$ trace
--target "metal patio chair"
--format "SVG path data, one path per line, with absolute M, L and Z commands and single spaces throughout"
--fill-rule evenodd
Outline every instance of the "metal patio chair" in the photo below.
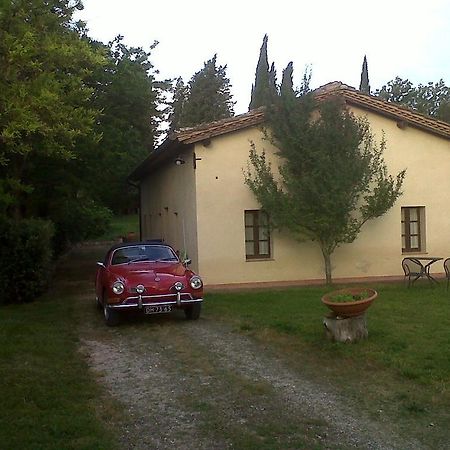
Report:
M 448 259 L 445 259 L 443 264 L 444 266 L 445 273 L 447 282 L 446 286 L 447 292 L 449 288 L 450 274 L 450 258 L 446 258 Z
M 402 262 L 402 266 L 404 273 L 405 279 L 405 283 L 408 282 L 407 286 L 409 287 L 418 279 L 424 276 L 423 266 L 412 258 L 404 258 Z

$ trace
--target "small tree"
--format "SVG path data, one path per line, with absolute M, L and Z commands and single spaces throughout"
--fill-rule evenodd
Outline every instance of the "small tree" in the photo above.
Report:
M 337 98 L 316 104 L 312 94 L 308 93 L 298 97 L 280 95 L 277 105 L 267 109 L 268 125 L 267 138 L 277 147 L 280 160 L 279 171 L 280 177 L 275 176 L 264 152 L 258 153 L 253 143 L 251 148 L 249 169 L 245 174 L 245 182 L 253 192 L 264 210 L 269 213 L 274 227 L 288 229 L 298 240 L 313 240 L 319 244 L 324 259 L 326 280 L 329 285 L 332 281 L 331 255 L 340 244 L 354 242 L 364 222 L 381 216 L 391 208 L 400 194 L 405 171 L 401 171 L 396 177 L 389 176 L 382 155 L 385 145 L 384 140 L 377 146 L 366 119 L 354 117 Z M 312 121 L 314 111 L 319 113 L 316 119 Z

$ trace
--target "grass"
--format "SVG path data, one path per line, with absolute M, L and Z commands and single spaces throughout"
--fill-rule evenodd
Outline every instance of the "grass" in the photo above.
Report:
M 77 324 L 79 320 L 76 305 L 80 284 L 68 281 L 67 283 L 56 282 L 55 287 L 45 296 L 32 303 L 21 305 L 11 305 L 0 308 L 0 396 L 2 405 L 0 409 L 0 448 L 9 449 L 107 449 L 114 448 L 112 438 L 99 415 L 98 401 L 102 394 L 88 370 L 87 363 L 78 349 Z M 104 413 L 108 414 L 107 407 L 104 403 Z
M 332 343 L 324 339 L 321 319 L 328 311 L 319 298 L 328 290 L 320 287 L 207 294 L 203 312 L 207 318 L 230 322 L 240 331 L 266 343 L 267 350 L 280 355 L 301 372 L 310 375 L 316 382 L 334 386 L 353 403 L 377 419 L 395 424 L 403 435 L 416 436 L 427 448 L 447 448 L 450 438 L 450 295 L 442 285 L 435 288 L 419 283 L 410 289 L 394 284 L 374 286 L 379 295 L 368 311 L 369 339 L 352 345 Z M 75 264 L 64 264 L 64 272 L 57 273 L 54 286 L 50 292 L 34 303 L 0 307 L 0 396 L 2 403 L 0 410 L 0 449 L 113 449 L 115 439 L 108 426 L 119 416 L 116 408 L 96 383 L 79 348 L 79 324 L 85 321 L 86 301 L 91 302 L 93 262 L 99 258 L 89 249 L 79 249 L 86 254 Z M 240 434 L 240 448 L 252 448 L 256 441 L 261 448 L 277 448 L 277 437 L 293 425 L 287 420 L 272 419 L 273 432 L 257 431 L 258 423 L 249 421 L 248 434 L 242 434 L 242 427 L 224 426 L 218 408 L 200 395 L 196 398 L 188 397 L 185 402 L 197 402 L 197 409 L 232 436 Z M 236 391 L 231 398 L 242 398 L 243 406 L 251 398 L 260 397 L 262 406 L 270 396 L 265 385 L 253 385 L 241 380 L 232 380 L 233 374 L 225 373 L 223 392 L 228 391 L 227 379 Z M 295 437 L 299 444 L 291 443 L 291 448 L 301 448 L 301 429 Z M 254 435 L 267 438 L 264 445 Z M 205 361 L 205 373 L 211 370 Z M 210 387 L 217 390 L 216 384 Z
M 377 418 L 381 413 L 388 420 L 397 422 L 400 429 L 407 434 L 415 434 L 421 439 L 433 446 L 440 445 L 450 438 L 450 340 L 450 296 L 443 286 L 433 288 L 425 284 L 408 289 L 400 285 L 375 285 L 379 295 L 367 313 L 369 338 L 354 345 L 328 342 L 324 337 L 322 318 L 328 311 L 320 301 L 321 296 L 329 290 L 321 287 L 295 288 L 275 291 L 252 291 L 237 293 L 211 293 L 206 296 L 205 312 L 213 318 L 220 318 L 233 323 L 241 332 L 250 334 L 266 342 L 278 352 L 290 359 L 292 364 L 324 383 L 331 383 Z M 429 432 L 431 422 L 434 432 Z
M 113 217 L 110 228 L 106 233 L 99 237 L 95 240 L 102 241 L 114 241 L 121 237 L 126 236 L 129 232 L 133 232 L 139 235 L 139 218 L 137 214 L 130 215 L 125 215 L 117 216 Z

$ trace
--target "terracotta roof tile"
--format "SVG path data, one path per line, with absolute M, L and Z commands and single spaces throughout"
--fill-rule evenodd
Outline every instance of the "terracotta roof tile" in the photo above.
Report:
M 234 117 L 224 119 L 190 128 L 184 128 L 177 131 L 169 138 L 175 140 L 181 143 L 188 144 L 200 141 L 238 130 L 263 123 L 264 119 L 264 108 L 260 108 Z
M 354 88 L 339 82 L 333 82 L 325 85 L 315 91 L 315 95 L 318 100 L 326 98 L 335 95 L 341 96 L 349 104 L 381 114 L 409 126 L 415 127 L 432 133 L 450 139 L 450 124 L 416 112 L 408 108 L 393 103 L 387 102 L 375 96 L 362 93 Z

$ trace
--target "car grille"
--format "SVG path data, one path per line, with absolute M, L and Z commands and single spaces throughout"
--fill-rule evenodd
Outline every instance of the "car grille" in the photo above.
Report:
M 145 295 L 145 293 L 141 296 L 142 302 L 146 303 L 169 302 L 177 302 L 177 295 L 176 293 L 157 295 Z M 134 304 L 138 302 L 139 296 L 134 296 L 126 298 L 123 304 Z M 181 293 L 180 298 L 183 301 L 189 300 L 193 300 L 193 296 L 189 293 Z

